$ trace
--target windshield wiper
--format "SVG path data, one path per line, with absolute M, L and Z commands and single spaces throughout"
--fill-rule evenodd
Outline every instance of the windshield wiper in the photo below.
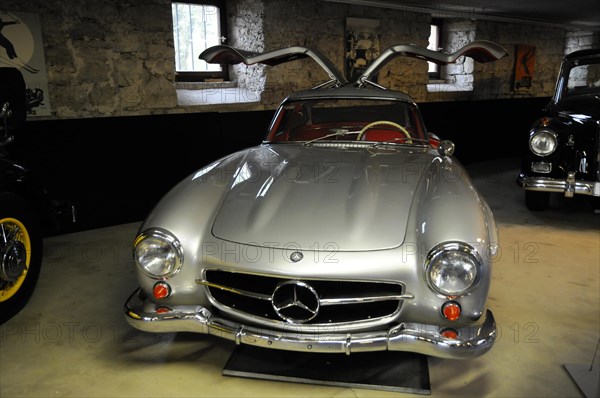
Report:
M 407 138 L 402 140 L 404 141 L 402 142 L 387 141 L 379 142 L 372 142 L 373 146 L 373 147 L 377 147 L 385 145 L 407 145 L 409 146 L 417 144 L 418 145 L 429 145 L 429 140 L 427 139 L 415 138 Z
M 306 146 L 316 141 L 334 137 L 338 137 L 346 135 L 353 134 L 357 135 L 360 133 L 357 131 L 350 131 L 346 129 L 331 129 L 335 131 L 334 133 L 329 134 L 310 140 L 305 142 L 304 145 Z

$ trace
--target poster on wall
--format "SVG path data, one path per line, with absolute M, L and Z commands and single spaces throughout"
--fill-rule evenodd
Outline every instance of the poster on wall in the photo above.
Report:
M 380 24 L 379 20 L 360 18 L 352 18 L 350 17 L 346 19 L 345 50 L 346 50 L 345 69 L 345 73 L 346 77 L 349 81 L 353 81 L 365 71 L 368 66 L 381 54 L 380 41 L 378 31 Z M 376 81 L 376 77 L 372 80 Z
M 32 13 L 15 12 L 0 10 L 0 67 L 14 67 L 20 70 L 24 78 L 26 86 L 26 100 L 28 107 L 28 117 L 49 116 L 51 110 L 48 98 L 48 79 L 45 65 L 44 50 L 40 24 L 38 14 Z
M 535 64 L 535 46 L 519 44 L 516 49 L 515 64 L 514 91 L 527 91 L 531 89 L 533 79 Z

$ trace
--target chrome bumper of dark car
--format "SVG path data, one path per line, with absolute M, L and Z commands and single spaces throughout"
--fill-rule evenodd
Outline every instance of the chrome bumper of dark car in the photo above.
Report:
M 528 177 L 521 175 L 518 179 L 518 183 L 526 190 L 550 192 L 564 193 L 566 197 L 571 197 L 577 194 L 593 196 L 600 196 L 600 182 L 582 181 L 576 181 L 573 175 L 569 175 L 567 179 L 563 180 L 544 177 Z
M 492 346 L 496 338 L 496 324 L 492 313 L 489 309 L 476 325 L 458 329 L 460 339 L 450 339 L 441 335 L 437 326 L 414 323 L 402 323 L 391 329 L 359 333 L 333 333 L 329 331 L 321 333 L 294 333 L 249 326 L 214 316 L 206 308 L 199 306 L 188 306 L 175 309 L 167 313 L 148 312 L 144 310 L 145 303 L 139 298 L 139 290 L 132 294 L 125 305 L 125 313 L 128 324 L 140 330 L 150 332 L 193 332 L 213 335 L 234 341 L 238 344 L 245 344 L 267 348 L 292 351 L 330 353 L 351 353 L 377 351 L 410 351 L 432 356 L 454 359 L 465 359 L 477 357 L 487 352 Z

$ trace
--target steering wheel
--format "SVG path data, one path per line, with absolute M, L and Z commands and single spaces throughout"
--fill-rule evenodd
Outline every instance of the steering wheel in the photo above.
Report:
M 391 126 L 395 128 L 401 132 L 408 138 L 407 142 L 412 144 L 411 136 L 409 132 L 404 127 L 397 123 L 391 121 L 382 120 L 378 121 L 375 121 L 368 124 L 363 127 L 358 134 L 357 141 L 360 141 L 366 131 L 376 126 L 383 125 L 387 125 Z

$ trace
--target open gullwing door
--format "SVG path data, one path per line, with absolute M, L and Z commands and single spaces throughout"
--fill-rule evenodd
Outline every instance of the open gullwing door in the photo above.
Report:
M 324 86 L 342 86 L 349 83 L 344 75 L 339 71 L 331 60 L 317 50 L 300 46 L 293 46 L 262 53 L 248 51 L 235 48 L 225 45 L 217 45 L 207 49 L 200 54 L 199 58 L 209 63 L 213 63 L 230 65 L 242 63 L 247 65 L 262 64 L 272 66 L 299 59 L 310 57 L 329 75 L 330 80 L 319 87 Z M 392 60 L 400 56 L 416 58 L 444 65 L 456 62 L 459 57 L 464 56 L 472 58 L 477 62 L 484 63 L 498 60 L 509 54 L 504 48 L 494 42 L 481 40 L 472 42 L 452 53 L 438 52 L 414 45 L 395 45 L 390 47 L 381 54 L 354 83 L 358 86 L 362 86 L 384 66 Z
M 452 53 L 447 53 L 435 51 L 414 45 L 399 45 L 391 46 L 380 55 L 356 80 L 357 85 L 362 86 L 384 66 L 392 60 L 400 56 L 416 58 L 443 65 L 450 64 L 456 62 L 459 57 L 464 56 L 469 57 L 480 63 L 485 63 L 499 60 L 509 54 L 504 48 L 494 42 L 481 40 L 472 42 Z
M 271 66 L 303 58 L 309 57 L 313 59 L 329 76 L 333 85 L 340 86 L 346 84 L 347 80 L 341 72 L 336 67 L 331 60 L 317 50 L 299 46 L 288 47 L 263 53 L 259 53 L 243 50 L 224 45 L 217 45 L 207 49 L 200 54 L 199 58 L 209 63 L 227 64 L 230 65 L 242 63 L 247 65 L 258 64 L 263 64 Z

